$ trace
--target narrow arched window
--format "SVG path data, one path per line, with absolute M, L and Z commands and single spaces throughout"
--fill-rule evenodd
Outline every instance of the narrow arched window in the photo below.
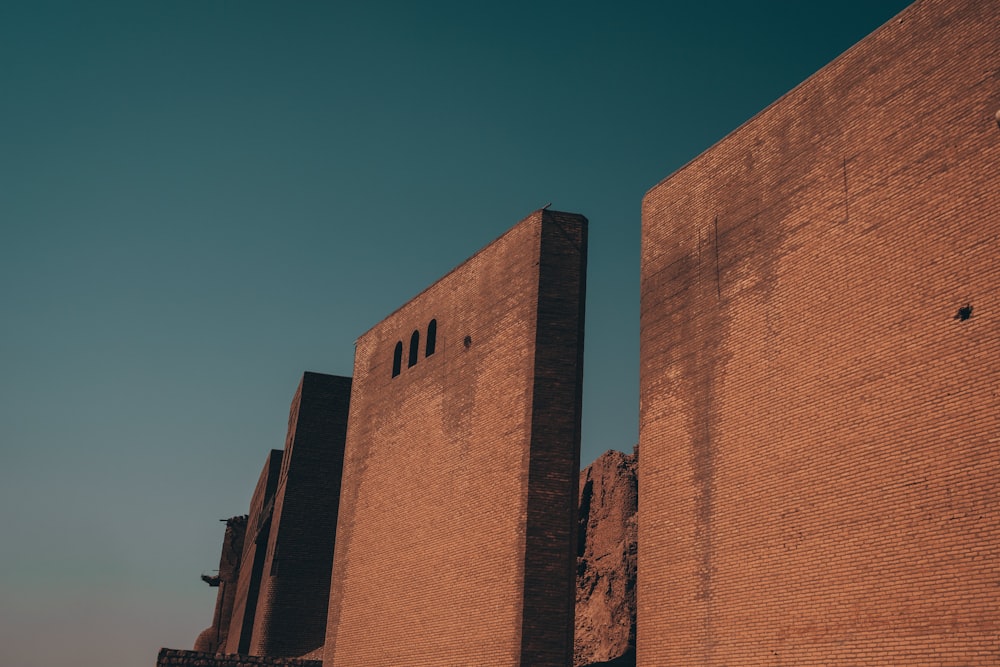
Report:
M 420 333 L 415 330 L 411 335 L 409 351 L 408 368 L 413 366 L 418 362 Z
M 403 345 L 401 341 L 398 341 L 395 347 L 393 360 L 392 377 L 396 377 L 400 374 L 402 361 Z
M 429 357 L 435 353 L 436 341 L 436 330 L 437 326 L 436 319 L 432 319 L 428 324 L 427 333 L 427 337 L 425 349 L 425 357 Z

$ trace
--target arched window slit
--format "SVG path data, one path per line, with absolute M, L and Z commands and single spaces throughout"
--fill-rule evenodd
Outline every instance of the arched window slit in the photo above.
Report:
M 432 319 L 429 323 L 427 329 L 427 337 L 425 349 L 425 357 L 429 357 L 435 353 L 436 343 L 436 332 L 437 324 L 436 319 Z
M 411 334 L 408 362 L 408 367 L 412 367 L 417 363 L 419 354 L 419 346 L 420 336 L 419 331 L 415 331 Z
M 401 341 L 398 341 L 395 347 L 393 361 L 392 376 L 393 378 L 399 375 L 401 371 L 403 345 Z

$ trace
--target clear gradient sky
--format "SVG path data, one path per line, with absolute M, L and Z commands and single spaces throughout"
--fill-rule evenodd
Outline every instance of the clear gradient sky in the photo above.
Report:
M 906 0 L 633 2 L 273 2 L 205 0 L 64 2 L 0 1 L 0 666 L 152 667 L 158 647 L 188 648 L 211 619 L 216 594 L 198 576 L 217 567 L 225 517 L 244 513 L 268 449 L 283 447 L 289 403 L 303 370 L 351 375 L 354 339 L 425 287 L 541 205 L 584 214 L 590 219 L 583 440 L 584 465 L 608 448 L 630 450 L 637 439 L 640 204 L 643 193 L 906 6 Z

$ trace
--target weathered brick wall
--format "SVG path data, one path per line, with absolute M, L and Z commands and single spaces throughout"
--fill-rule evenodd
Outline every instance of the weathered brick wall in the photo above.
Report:
M 252 655 L 298 657 L 323 645 L 325 632 L 351 386 L 351 378 L 307 372 L 303 376 L 290 410 L 288 433 L 274 500 L 273 513 L 250 649 Z
M 195 642 L 194 648 L 199 651 L 216 652 L 226 645 L 236 594 L 237 583 L 241 567 L 241 560 L 248 517 L 244 515 L 227 519 L 217 575 L 213 578 L 203 578 L 207 583 L 218 588 L 216 604 L 212 625 L 201 633 Z
M 980 0 L 921 0 L 646 195 L 643 203 L 638 656 L 639 665 L 997 665 L 998 661 L 1000 554 L 1000 362 L 1000 133 L 993 115 L 1000 107 L 1000 3 Z
M 232 617 L 226 644 L 219 652 L 234 654 L 248 654 L 258 603 L 273 512 L 273 499 L 281 469 L 283 450 L 271 450 L 263 468 L 252 496 L 249 509 L 247 529 L 241 561 L 242 565 L 235 593 Z
M 345 667 L 356 665 L 570 665 L 572 657 L 575 537 L 583 341 L 586 222 L 581 216 L 539 210 L 416 297 L 357 340 L 354 384 L 324 664 Z M 437 325 L 434 354 L 425 353 L 430 321 Z M 416 364 L 409 366 L 412 332 L 418 332 Z M 402 347 L 401 371 L 393 377 L 394 349 Z
M 156 663 L 157 667 L 321 667 L 322 662 L 318 660 L 309 660 L 294 658 L 280 658 L 227 654 L 220 654 L 192 651 L 176 650 L 163 648 L 159 652 Z

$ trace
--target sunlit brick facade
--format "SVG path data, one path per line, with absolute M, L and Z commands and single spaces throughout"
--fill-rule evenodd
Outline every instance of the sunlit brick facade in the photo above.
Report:
M 1000 659 L 1000 133 L 1000 3 L 981 0 L 921 0 L 656 187 L 643 200 L 638 602 L 638 662 L 645 667 L 788 665 L 996 665 Z
M 544 210 L 533 214 L 403 306 L 358 339 L 324 664 L 339 667 L 385 665 L 572 665 L 573 620 L 586 252 L 586 220 L 581 216 Z

